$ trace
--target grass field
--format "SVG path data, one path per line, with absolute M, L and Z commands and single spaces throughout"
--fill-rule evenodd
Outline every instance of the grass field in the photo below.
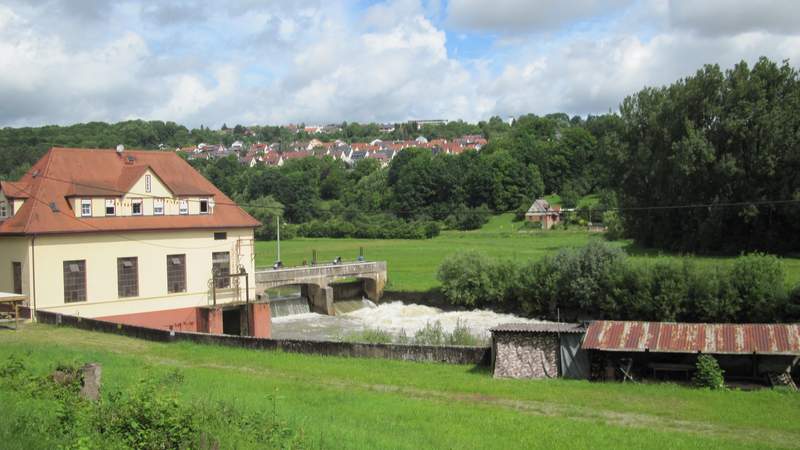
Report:
M 164 376 L 177 369 L 184 378 L 178 392 L 187 401 L 222 402 L 240 411 L 272 410 L 269 395 L 277 395 L 277 413 L 292 426 L 301 429 L 313 448 L 406 448 L 410 449 L 485 448 L 797 448 L 800 438 L 800 394 L 767 390 L 755 392 L 697 390 L 674 385 L 612 384 L 562 380 L 494 380 L 487 371 L 467 366 L 310 356 L 183 343 L 166 344 L 44 325 L 29 325 L 17 332 L 0 329 L 0 365 L 12 354 L 22 356 L 28 365 L 45 375 L 60 361 L 99 362 L 103 365 L 104 392 L 127 387 L 143 377 Z M 19 448 L 17 437 L 5 435 L 10 423 L 24 419 L 8 412 L 0 415 L 0 438 L 4 448 Z M 26 448 L 36 447 L 36 434 L 27 435 Z M 0 389 L 0 398 L 10 395 Z
M 475 249 L 492 256 L 520 260 L 535 259 L 557 252 L 560 248 L 584 246 L 591 239 L 603 239 L 600 235 L 577 230 L 541 231 L 519 231 L 520 223 L 512 221 L 512 214 L 504 214 L 492 218 L 482 229 L 468 232 L 454 231 L 444 231 L 436 238 L 425 240 L 314 239 L 301 238 L 281 242 L 281 257 L 285 265 L 298 265 L 304 261 L 311 261 L 313 249 L 317 251 L 318 261 L 327 262 L 340 255 L 343 260 L 354 260 L 359 253 L 359 248 L 364 247 L 366 258 L 370 260 L 387 260 L 389 273 L 389 289 L 405 291 L 424 291 L 437 286 L 436 272 L 441 261 L 448 255 L 462 249 Z M 629 254 L 645 263 L 653 261 L 657 258 L 673 258 L 675 255 L 662 255 L 656 251 L 637 249 L 628 241 L 620 241 L 613 244 L 623 247 Z M 256 249 L 256 265 L 261 266 L 271 266 L 276 257 L 276 242 L 257 242 Z M 800 258 L 784 258 L 788 286 L 793 286 L 800 283 Z M 700 265 L 730 264 L 732 257 L 695 257 L 694 258 Z

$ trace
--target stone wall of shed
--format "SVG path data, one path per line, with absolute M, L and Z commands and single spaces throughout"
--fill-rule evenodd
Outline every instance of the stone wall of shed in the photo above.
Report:
M 494 378 L 555 378 L 559 376 L 559 342 L 558 335 L 554 333 L 495 333 L 493 342 L 495 355 L 494 368 Z

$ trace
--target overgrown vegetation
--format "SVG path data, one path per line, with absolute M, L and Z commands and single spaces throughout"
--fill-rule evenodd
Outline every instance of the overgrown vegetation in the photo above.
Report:
M 124 390 L 113 390 L 96 402 L 80 397 L 81 381 L 80 365 L 74 363 L 58 364 L 54 370 L 65 375 L 58 379 L 51 375 L 34 373 L 18 355 L 12 354 L 0 367 L 0 392 L 13 403 L 12 412 L 18 407 L 32 407 L 31 413 L 37 415 L 39 429 L 36 444 L 53 443 L 60 448 L 91 449 L 170 449 L 196 448 L 205 449 L 238 447 L 242 445 L 265 448 L 305 448 L 303 435 L 278 418 L 276 408 L 262 414 L 244 414 L 227 404 L 187 403 L 177 396 L 176 390 L 185 378 L 177 369 L 163 376 L 148 373 L 136 383 Z M 10 436 L 23 436 L 31 432 L 29 421 L 10 422 L 13 429 L 3 430 Z
M 366 343 L 420 345 L 439 346 L 481 346 L 488 345 L 488 340 L 474 333 L 462 321 L 458 321 L 452 332 L 445 331 L 439 320 L 426 323 L 424 327 L 416 331 L 412 337 L 408 337 L 404 329 L 398 335 L 394 335 L 384 330 L 373 328 L 368 328 L 345 335 L 342 339 L 347 342 L 357 342 Z
M 729 267 L 700 267 L 689 258 L 657 259 L 648 264 L 635 263 L 620 249 L 596 240 L 579 249 L 565 249 L 537 261 L 524 262 L 492 258 L 475 251 L 461 252 L 444 259 L 437 274 L 445 296 L 452 304 L 520 311 L 530 315 L 552 318 L 577 316 L 599 318 L 666 321 L 710 322 L 769 322 L 796 319 L 796 305 L 785 288 L 783 265 L 778 257 L 757 253 L 739 256 Z
M 710 355 L 703 354 L 698 357 L 696 365 L 696 371 L 693 377 L 693 384 L 698 387 L 708 388 L 714 390 L 725 389 L 724 378 L 724 370 L 721 369 L 716 359 Z

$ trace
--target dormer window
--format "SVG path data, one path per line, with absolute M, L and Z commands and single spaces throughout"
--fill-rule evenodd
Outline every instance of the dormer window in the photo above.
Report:
M 164 199 L 162 198 L 156 198 L 155 200 L 154 198 L 153 210 L 153 214 L 156 215 L 164 215 Z
M 180 215 L 188 215 L 188 200 L 184 199 L 181 199 L 179 203 L 179 211 Z
M 92 215 L 92 204 L 91 199 L 82 199 L 81 202 L 81 216 L 84 217 L 91 217 Z
M 115 216 L 116 210 L 115 204 L 115 200 L 113 199 L 106 199 L 105 202 L 105 215 L 108 216 Z
M 199 203 L 199 206 L 200 214 L 208 214 L 209 212 L 209 203 L 208 199 L 201 199 Z
M 142 204 L 142 199 L 132 199 L 132 215 L 142 215 L 143 211 Z

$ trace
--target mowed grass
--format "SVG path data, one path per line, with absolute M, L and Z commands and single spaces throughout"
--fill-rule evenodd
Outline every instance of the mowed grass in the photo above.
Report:
M 39 373 L 46 374 L 60 361 L 99 362 L 103 365 L 103 392 L 124 389 L 143 377 L 164 376 L 177 369 L 185 378 L 178 391 L 184 400 L 206 404 L 226 403 L 241 411 L 272 410 L 271 394 L 277 396 L 277 414 L 305 434 L 313 448 L 406 448 L 410 449 L 527 448 L 793 448 L 800 444 L 800 394 L 782 391 L 726 392 L 699 390 L 672 385 L 621 384 L 563 380 L 494 380 L 486 370 L 468 366 L 302 355 L 183 343 L 169 344 L 148 342 L 118 336 L 43 325 L 29 325 L 17 332 L 0 329 L 0 365 L 12 354 L 20 356 Z M 0 415 L 0 432 L 5 448 L 14 448 L 15 438 L 2 435 L 3 421 L 20 420 L 15 415 Z
M 437 286 L 436 272 L 443 258 L 460 250 L 471 249 L 483 252 L 490 256 L 518 260 L 536 260 L 564 248 L 585 246 L 591 239 L 603 239 L 602 235 L 579 230 L 527 231 L 521 228 L 521 222 L 513 222 L 513 214 L 495 215 L 481 230 L 469 231 L 444 231 L 436 238 L 424 240 L 316 239 L 300 238 L 281 242 L 281 258 L 287 267 L 312 261 L 312 252 L 316 249 L 318 262 L 329 262 L 339 255 L 344 260 L 355 260 L 359 254 L 359 249 L 363 247 L 367 260 L 387 260 L 389 275 L 389 289 L 404 291 L 426 291 Z M 619 241 L 611 244 L 624 248 L 634 259 L 643 263 L 651 263 L 661 258 L 675 258 L 679 256 L 633 247 L 630 241 Z M 276 241 L 261 241 L 256 244 L 256 266 L 271 266 L 276 258 Z M 784 257 L 783 261 L 786 273 L 787 286 L 800 284 L 800 257 Z M 733 261 L 733 257 L 708 257 L 690 256 L 701 266 L 728 265 Z

